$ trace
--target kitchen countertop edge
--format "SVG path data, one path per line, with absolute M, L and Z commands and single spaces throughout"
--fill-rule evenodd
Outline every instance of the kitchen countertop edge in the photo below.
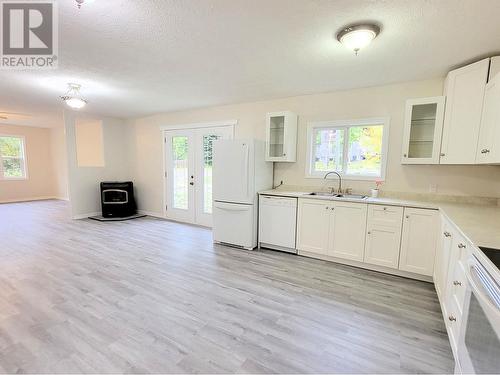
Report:
M 260 191 L 258 195 L 264 195 L 332 201 L 339 201 L 370 204 L 400 206 L 411 208 L 417 208 L 439 210 L 471 244 L 477 247 L 486 247 L 496 249 L 500 249 L 500 207 L 496 206 L 491 206 L 459 203 L 419 201 L 385 198 L 384 197 L 376 198 L 369 197 L 362 200 L 337 197 L 312 196 L 307 192 L 297 192 L 273 190 Z

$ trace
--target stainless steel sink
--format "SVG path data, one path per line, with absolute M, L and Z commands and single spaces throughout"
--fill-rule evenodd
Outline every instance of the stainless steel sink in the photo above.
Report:
M 308 194 L 308 195 L 317 196 L 336 197 L 335 196 L 337 195 L 335 194 L 334 194 L 326 192 L 313 192 Z
M 363 200 L 368 198 L 369 197 L 365 195 L 355 194 L 336 194 L 335 196 L 340 198 L 351 199 L 356 199 Z
M 316 196 L 321 196 L 335 198 L 354 199 L 359 200 L 363 200 L 368 198 L 369 197 L 365 195 L 355 194 L 334 194 L 326 192 L 313 192 L 307 195 Z

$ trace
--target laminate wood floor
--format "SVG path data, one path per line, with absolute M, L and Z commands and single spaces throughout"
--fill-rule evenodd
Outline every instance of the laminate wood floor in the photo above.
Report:
M 67 203 L 58 200 L 0 205 L 0 372 L 9 373 L 448 373 L 453 371 L 453 360 L 436 294 L 431 284 L 272 251 L 245 251 L 211 244 L 211 230 L 150 218 L 121 222 L 72 221 L 67 218 Z

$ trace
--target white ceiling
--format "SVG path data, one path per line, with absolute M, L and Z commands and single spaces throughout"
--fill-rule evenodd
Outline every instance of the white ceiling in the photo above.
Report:
M 90 101 L 85 112 L 125 118 L 190 108 L 376 85 L 444 76 L 449 69 L 473 60 L 500 52 L 500 0 L 185 0 L 96 0 L 78 10 L 72 0 L 59 0 L 59 69 L 47 71 L 0 71 L 0 112 L 21 112 L 32 117 L 17 119 L 17 123 L 44 126 L 60 125 L 63 106 L 59 98 L 65 91 L 67 82 L 81 82 L 83 95 Z M 357 56 L 334 40 L 333 34 L 347 24 L 366 20 L 375 21 L 383 26 L 377 39 Z

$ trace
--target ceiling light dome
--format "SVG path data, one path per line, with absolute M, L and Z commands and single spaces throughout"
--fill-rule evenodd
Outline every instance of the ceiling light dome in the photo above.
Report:
M 81 85 L 73 83 L 68 83 L 68 90 L 65 95 L 61 96 L 61 98 L 67 105 L 73 109 L 80 109 L 84 107 L 88 102 L 82 96 L 80 92 Z
M 93 2 L 95 0 L 76 0 L 77 6 L 80 10 L 81 8 L 81 7 L 85 2 L 85 4 Z
M 356 55 L 360 49 L 365 47 L 378 35 L 380 31 L 379 27 L 373 24 L 363 24 L 359 25 L 354 25 L 343 28 L 337 35 L 337 40 L 348 48 L 354 51 Z

